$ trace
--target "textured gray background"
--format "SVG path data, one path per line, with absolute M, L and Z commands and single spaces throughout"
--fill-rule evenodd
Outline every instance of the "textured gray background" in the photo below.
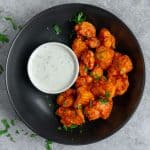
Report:
M 150 95 L 150 78 L 146 78 L 146 84 L 144 94 L 141 102 L 136 112 L 133 116 L 131 120 L 118 132 L 112 136 L 104 140 L 97 143 L 84 146 L 69 146 L 53 143 L 53 150 L 90 150 L 110 150 L 150 150 L 150 103 L 149 99 Z M 87 0 L 83 0 L 82 2 L 91 4 L 104 8 L 108 10 L 116 15 L 124 21 L 134 33 L 138 40 L 142 48 L 144 54 L 146 66 L 146 71 L 147 77 L 150 73 L 150 49 L 149 51 L 150 43 L 150 0 Z M 4 0 L 0 0 L 0 16 L 7 16 L 9 15 L 16 19 L 17 24 L 23 24 L 26 22 L 36 14 L 49 7 L 59 4 L 72 2 L 72 0 Z M 26 131 L 31 132 L 24 124 L 17 120 L 16 126 L 11 128 L 10 131 L 14 136 L 16 143 L 12 143 L 9 139 L 4 136 L 0 138 L 0 150 L 44 150 L 44 140 L 40 137 L 32 138 L 29 136 L 22 135 Z M 5 71 L 0 77 L 0 119 L 5 118 L 14 119 L 16 115 L 13 110 L 9 103 L 5 83 Z M 5 65 L 7 56 L 9 48 L 11 42 L 7 44 L 0 45 L 0 64 Z M 6 33 L 8 34 L 11 40 L 13 39 L 16 34 L 16 32 L 12 30 L 10 25 L 3 19 L 0 19 L 0 32 L 4 30 L 7 26 L 8 29 Z M 16 129 L 25 129 L 19 136 L 14 133 Z M 73 2 L 80 2 L 82 0 L 76 0 Z

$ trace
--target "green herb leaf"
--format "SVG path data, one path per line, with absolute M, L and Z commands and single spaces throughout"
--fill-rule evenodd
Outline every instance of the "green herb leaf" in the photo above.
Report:
M 99 100 L 102 104 L 104 104 L 108 103 L 108 100 L 101 98 L 97 100 Z
M 72 124 L 69 128 L 73 129 L 78 127 L 78 125 Z
M 46 150 L 52 150 L 52 141 L 48 140 L 46 140 Z
M 88 70 L 88 67 L 86 66 L 85 65 L 84 70 L 87 74 Z
M 17 129 L 15 133 L 17 134 L 21 134 L 20 133 Z
M 90 72 L 90 76 L 94 78 L 96 80 L 100 80 L 101 77 L 99 75 L 95 74 L 92 72 Z
M 1 121 L 4 126 L 6 130 L 10 128 L 10 126 L 7 120 L 6 119 L 2 119 Z
M 67 105 L 66 101 L 64 101 L 63 106 L 66 106 Z
M 6 20 L 10 22 L 14 30 L 18 30 L 16 29 L 18 28 L 14 20 L 10 17 L 5 17 Z
M 32 133 L 31 135 L 30 133 L 30 137 L 34 138 L 35 137 L 38 135 L 36 133 Z
M 58 130 L 62 130 L 61 126 L 60 126 L 56 129 Z
M 110 92 L 108 91 L 105 92 L 105 97 L 108 98 L 110 97 Z
M 13 127 L 15 124 L 15 120 L 12 119 L 10 122 Z
M 79 23 L 80 23 L 86 20 L 86 16 L 83 12 L 79 12 L 75 14 L 77 15 L 73 16 L 75 17 L 70 20 L 78 24 Z
M 100 80 L 100 76 L 96 75 L 94 77 L 95 80 Z
M 5 136 L 7 137 L 11 140 L 9 141 L 16 142 L 10 133 L 9 133 Z
M 77 107 L 78 109 L 82 109 L 82 105 L 80 104 L 78 104 Z
M 68 131 L 68 127 L 64 125 L 63 127 L 65 131 Z
M 0 73 L 1 75 L 4 70 L 1 64 L 0 67 Z
M 7 36 L 7 35 L 0 33 L 0 42 L 4 43 L 8 43 L 9 41 L 8 37 Z
M 0 136 L 2 136 L 2 135 L 7 133 L 7 130 L 3 129 L 5 130 L 0 130 Z
M 62 32 L 60 26 L 56 24 L 54 24 L 53 27 L 53 31 L 58 35 Z

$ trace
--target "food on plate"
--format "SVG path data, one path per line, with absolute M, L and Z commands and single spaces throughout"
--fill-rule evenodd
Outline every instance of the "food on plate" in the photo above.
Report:
M 77 88 L 84 85 L 90 85 L 88 84 L 92 83 L 93 79 L 91 76 L 87 75 L 85 76 L 79 76 L 76 81 L 75 84 L 76 88 Z
M 133 68 L 132 62 L 130 58 L 129 57 L 129 56 L 121 54 L 121 53 L 116 52 L 113 59 L 111 66 L 108 70 L 108 75 L 110 76 L 112 75 L 125 74 L 131 71 Z
M 89 70 L 92 70 L 94 66 L 95 62 L 95 60 L 94 53 L 90 50 L 86 50 L 86 51 L 82 53 L 81 58 L 82 61 L 86 66 Z
M 103 69 L 107 69 L 111 64 L 114 56 L 114 52 L 115 53 L 113 49 L 102 46 L 101 46 L 97 48 L 95 53 L 95 57 L 96 63 L 97 64 Z
M 84 116 L 82 110 L 76 109 L 72 107 L 67 107 L 67 108 L 62 106 L 58 108 L 56 112 L 56 114 L 62 119 L 60 120 L 62 124 L 68 127 L 69 127 L 74 124 L 76 125 L 80 125 L 84 123 L 85 121 Z
M 77 38 L 73 41 L 72 48 L 79 59 L 83 51 L 85 51 L 87 48 L 87 46 L 85 42 L 80 38 Z
M 85 21 L 80 23 L 76 25 L 75 26 L 75 30 L 77 34 L 77 37 L 81 37 L 87 39 L 85 38 L 89 38 L 96 37 L 96 29 L 94 25 L 89 22 Z
M 88 47 L 94 49 L 92 48 L 96 48 L 100 45 L 100 41 L 95 37 L 91 37 L 93 38 L 89 38 L 85 41 L 88 46 Z
M 84 110 L 85 114 L 85 115 L 89 120 L 89 121 L 101 118 L 103 119 L 107 119 L 109 116 L 111 112 L 113 106 L 113 102 L 112 100 L 110 101 L 100 98 L 95 101 L 93 101 L 91 105 L 87 105 Z
M 58 105 L 60 105 L 64 107 L 68 107 L 73 106 L 75 100 L 75 96 L 74 98 L 76 91 L 75 90 L 70 88 L 71 89 L 69 89 L 66 91 L 62 93 L 58 96 L 56 100 Z
M 102 45 L 109 48 L 115 48 L 116 41 L 114 36 L 112 35 L 108 29 L 104 28 L 102 28 L 99 33 L 99 37 L 101 44 Z
M 124 94 L 127 90 L 129 86 L 128 73 L 133 70 L 133 65 L 131 60 L 128 55 L 117 52 L 116 47 L 116 41 L 115 36 L 106 28 L 102 28 L 99 32 L 97 37 L 96 32 L 96 28 L 92 23 L 85 21 L 77 23 L 74 29 L 76 33 L 76 36 L 72 44 L 72 48 L 78 58 L 79 62 L 79 75 L 73 87 L 62 93 L 57 96 L 57 104 L 61 106 L 57 109 L 56 113 L 61 119 L 61 123 L 67 127 L 71 127 L 73 125 L 82 125 L 86 120 L 92 121 L 98 119 L 108 119 L 111 114 L 113 107 L 113 98 L 116 96 L 120 96 Z

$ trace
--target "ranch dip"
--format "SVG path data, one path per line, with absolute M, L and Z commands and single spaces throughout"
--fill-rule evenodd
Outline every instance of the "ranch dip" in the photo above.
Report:
M 50 93 L 54 94 L 55 93 L 59 93 L 66 90 L 67 89 L 74 83 L 78 75 L 79 70 L 79 66 L 77 58 L 71 49 L 67 46 L 63 44 L 55 42 L 51 42 L 43 44 L 34 50 L 29 59 L 27 68 L 29 77 L 33 85 L 40 90 L 46 93 Z

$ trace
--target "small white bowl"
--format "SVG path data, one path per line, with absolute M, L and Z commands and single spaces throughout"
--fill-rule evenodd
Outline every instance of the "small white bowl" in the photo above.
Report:
M 79 65 L 78 60 L 75 54 L 72 50 L 72 49 L 65 45 L 61 43 L 55 42 L 50 42 L 43 44 L 36 48 L 33 52 L 29 58 L 27 66 L 27 70 L 29 78 L 34 86 L 41 91 L 45 93 L 51 94 L 55 94 L 60 93 L 70 88 L 75 82 L 78 76 L 79 70 Z

